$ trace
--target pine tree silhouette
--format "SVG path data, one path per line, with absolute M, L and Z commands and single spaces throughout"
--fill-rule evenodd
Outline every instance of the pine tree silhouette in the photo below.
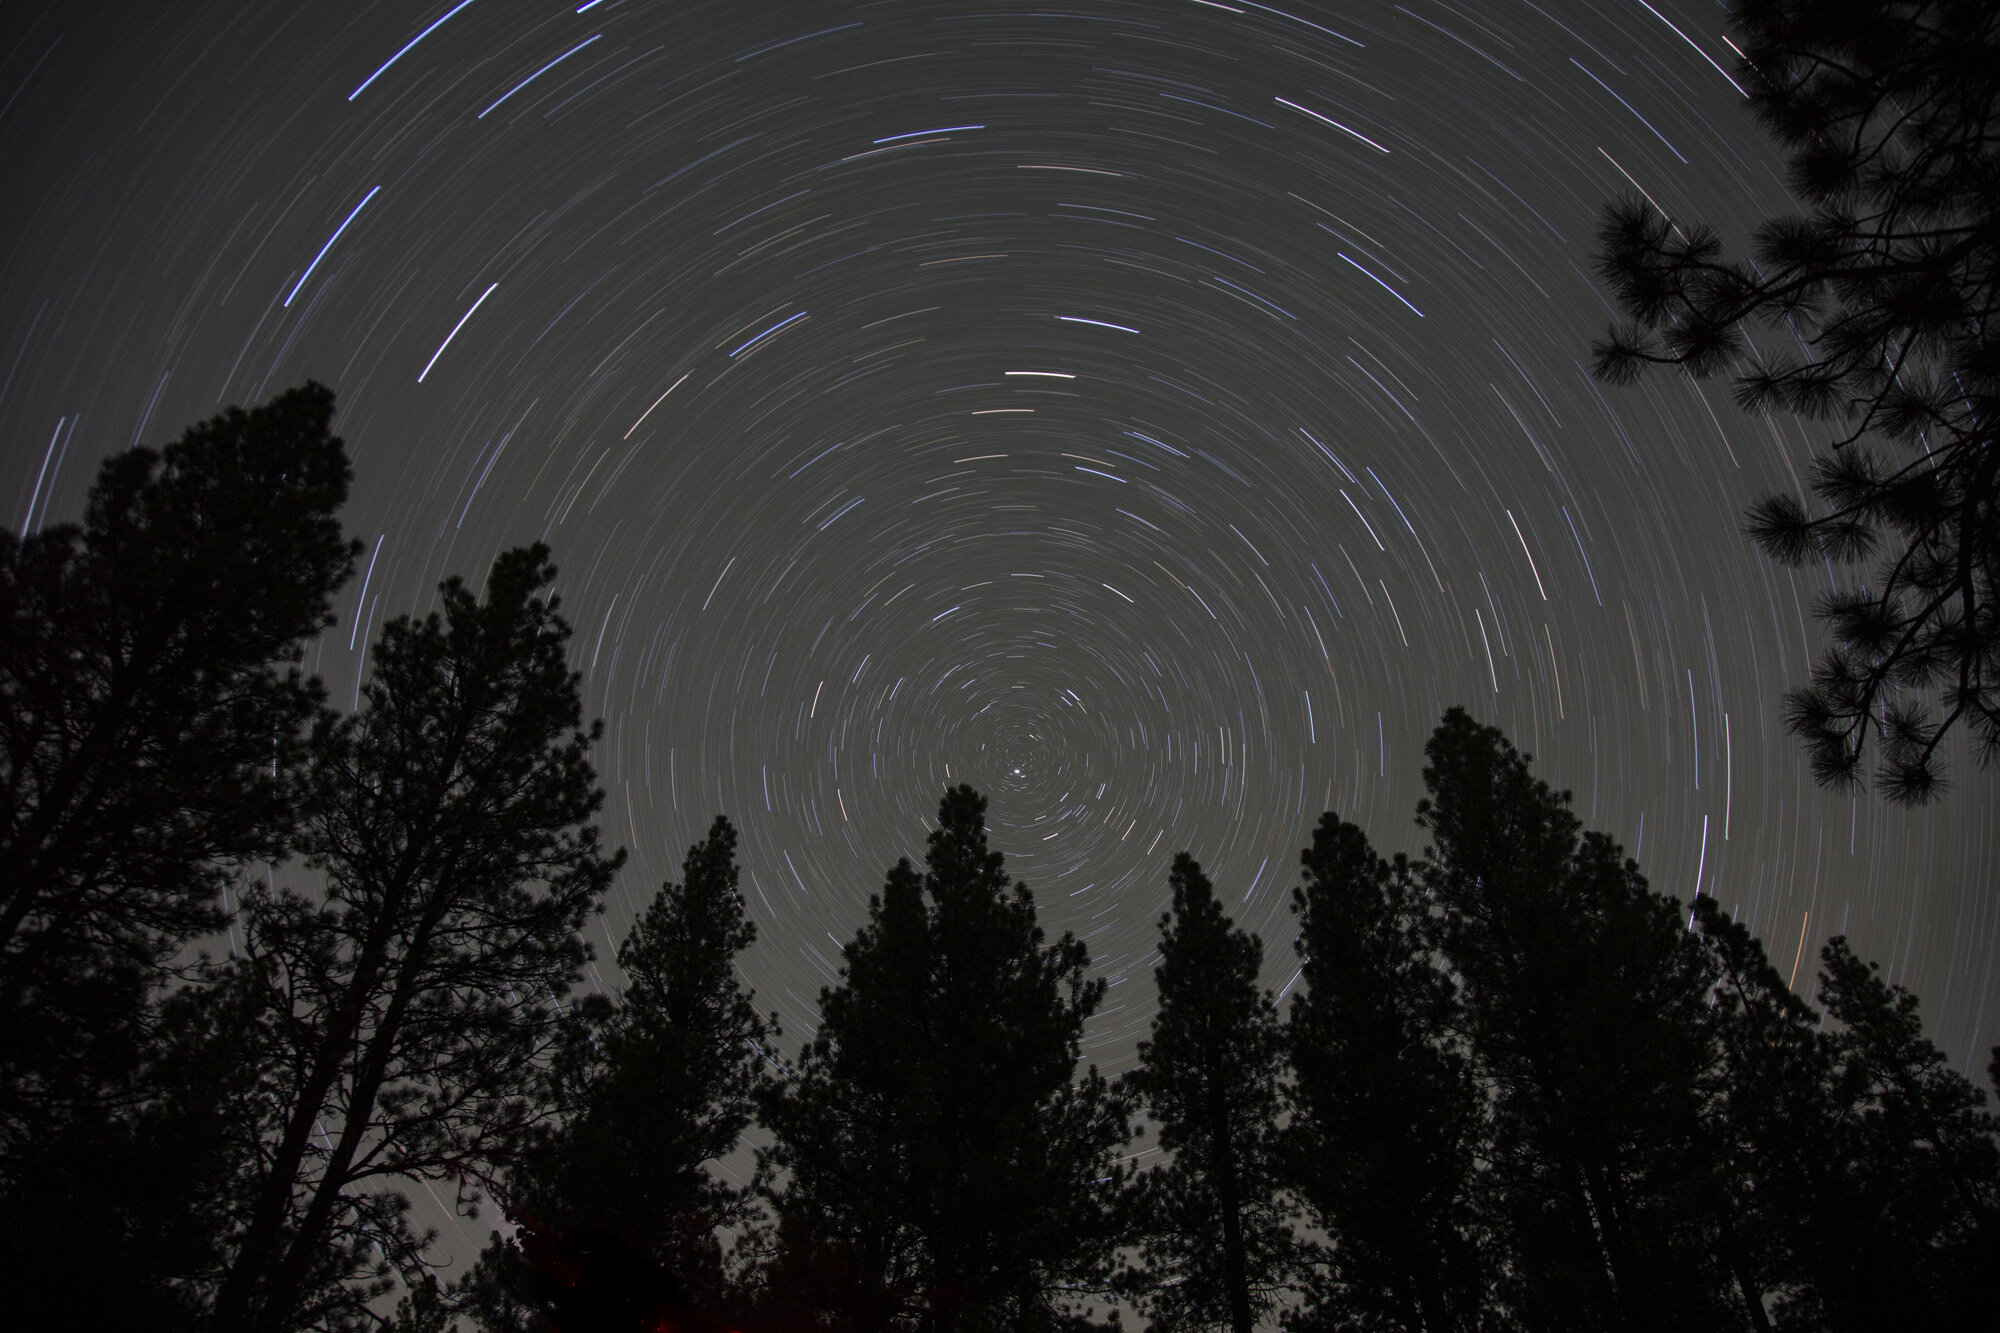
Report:
M 1457 993 L 1432 951 L 1426 901 L 1405 857 L 1384 863 L 1359 827 L 1328 813 L 1302 856 L 1306 882 L 1294 891 L 1302 972 L 1284 1034 L 1294 1073 L 1286 1161 L 1314 1228 L 1323 1236 L 1305 1283 L 1307 1302 L 1298 1326 L 1307 1333 L 1361 1326 L 1430 1332 L 1477 1328 L 1496 1276 L 1480 1217 L 1484 1109 L 1458 1029 Z
M 1118 1224 L 1115 1205 L 1128 1173 L 1116 1159 L 1129 1135 L 1125 1104 L 1094 1069 L 1077 1076 L 1083 1024 L 1103 997 L 1083 945 L 1071 936 L 1046 944 L 1027 888 L 1007 878 L 1002 855 L 987 848 L 984 798 L 963 784 L 944 794 L 922 874 L 904 860 L 892 868 L 861 929 L 844 951 L 843 980 L 821 993 L 822 1025 L 798 1063 L 797 1077 L 763 1098 L 762 1117 L 777 1141 L 766 1160 L 780 1174 L 778 1256 L 768 1281 L 780 1314 L 801 1313 L 822 1328 L 969 1333 L 987 1329 L 1052 1330 L 1087 1326 L 1070 1308 L 1078 1291 L 1105 1286 Z
M 620 946 L 617 959 L 629 982 L 613 1006 L 579 1005 L 555 1079 L 561 1118 L 540 1134 L 507 1179 L 508 1201 L 561 1232 L 595 1231 L 624 1246 L 674 1279 L 676 1302 L 718 1314 L 734 1304 L 718 1229 L 743 1227 L 752 1201 L 706 1168 L 735 1149 L 753 1114 L 752 1096 L 760 1083 L 776 1021 L 760 1020 L 737 974 L 737 959 L 757 938 L 739 889 L 736 828 L 719 815 L 702 841 L 688 848 L 680 881 L 665 883 Z M 523 1257 L 496 1237 L 473 1281 L 489 1333 L 533 1328 L 532 1287 Z
M 1231 925 L 1198 861 L 1180 852 L 1170 870 L 1172 909 L 1160 920 L 1160 963 L 1154 970 L 1160 1005 L 1148 1038 L 1139 1044 L 1140 1065 L 1123 1083 L 1159 1125 L 1159 1144 L 1174 1160 L 1139 1177 L 1134 1208 L 1140 1231 L 1145 1279 L 1134 1285 L 1161 1329 L 1222 1329 L 1248 1333 L 1286 1285 L 1294 1245 L 1277 1171 L 1276 1138 L 1284 1057 L 1274 999 L 1257 985 L 1263 950 L 1258 939 Z
M 326 876 L 323 899 L 284 889 L 252 892 L 242 910 L 246 962 L 233 979 L 262 1006 L 251 1055 L 265 1072 L 255 1096 L 263 1140 L 240 1182 L 244 1208 L 213 1308 L 217 1333 L 275 1333 L 355 1308 L 383 1289 L 385 1267 L 420 1272 L 423 1238 L 410 1232 L 394 1177 L 463 1181 L 509 1159 L 544 1106 L 539 1094 L 551 1036 L 563 1020 L 557 1002 L 591 954 L 579 933 L 624 857 L 602 855 L 594 817 L 603 800 L 587 755 L 602 726 L 581 727 L 580 675 L 571 671 L 546 547 L 504 551 L 489 570 L 482 600 L 455 577 L 440 586 L 443 614 L 392 620 L 382 631 L 359 713 L 321 722 L 313 738 L 299 850 Z

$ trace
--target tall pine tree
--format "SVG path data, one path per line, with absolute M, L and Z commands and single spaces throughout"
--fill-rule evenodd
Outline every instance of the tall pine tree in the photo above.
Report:
M 357 547 L 344 538 L 335 512 L 346 499 L 351 474 L 342 441 L 330 432 L 333 394 L 311 383 L 248 411 L 233 407 L 161 449 L 131 448 L 104 461 L 80 522 L 0 539 L 0 784 L 5 797 L 0 829 L 0 1169 L 32 1139 L 38 1153 L 69 1109 L 122 1095 L 117 1086 L 140 1058 L 146 995 L 182 944 L 222 923 L 223 892 L 248 863 L 284 856 L 297 819 L 290 791 L 321 688 L 298 667 L 304 646 L 331 622 L 330 596 L 350 576 Z
M 1104 995 L 1082 944 L 1070 935 L 1047 945 L 1026 886 L 1008 880 L 1002 856 L 987 847 L 984 798 L 963 784 L 944 794 L 922 875 L 905 860 L 895 865 L 845 954 L 842 981 L 821 993 L 822 1025 L 799 1061 L 796 1078 L 763 1098 L 763 1119 L 777 1140 L 766 1160 L 780 1174 L 778 1254 L 768 1279 L 778 1315 L 789 1309 L 821 1329 L 957 1332 L 1088 1328 L 1075 1307 L 1082 1292 L 1105 1282 L 1117 1233 L 1116 1202 L 1127 1175 L 1116 1159 L 1129 1134 L 1125 1103 L 1094 1070 L 1077 1077 L 1083 1026 Z
M 624 856 L 603 856 L 594 817 L 603 798 L 587 755 L 602 726 L 581 727 L 580 679 L 565 660 L 569 631 L 547 589 L 556 574 L 541 545 L 501 553 L 488 573 L 483 601 L 456 578 L 440 586 L 443 614 L 393 620 L 382 630 L 360 712 L 316 729 L 300 846 L 324 880 L 323 895 L 284 890 L 251 894 L 242 913 L 247 961 L 237 983 L 250 989 L 260 1014 L 246 1056 L 259 1064 L 260 1141 L 239 1185 L 244 1205 L 213 1305 L 217 1333 L 262 1333 L 354 1321 L 382 1289 L 384 1269 L 418 1270 L 423 1239 L 408 1228 L 400 1179 L 471 1181 L 490 1174 L 514 1154 L 543 1106 L 536 1093 L 561 1015 L 557 1005 L 590 954 L 579 933 Z
M 1798 1311 L 1820 1311 L 1815 1238 L 1825 1237 L 1823 1203 L 1835 1173 L 1829 1119 L 1830 1053 L 1816 1013 L 1788 988 L 1749 929 L 1722 912 L 1713 897 L 1697 901 L 1693 919 L 1713 962 L 1717 981 L 1711 994 L 1713 1048 L 1704 1123 L 1721 1165 L 1713 1185 L 1722 1199 L 1716 1209 L 1721 1253 L 1745 1300 L 1745 1313 L 1751 1329 L 1826 1325 Z
M 215 1024 L 188 995 L 160 1005 L 182 947 L 224 922 L 228 889 L 254 861 L 283 856 L 298 820 L 293 793 L 309 724 L 323 692 L 298 666 L 306 644 L 331 621 L 330 598 L 351 572 L 355 551 L 335 518 L 351 478 L 342 441 L 331 433 L 332 392 L 310 383 L 247 411 L 234 407 L 161 448 L 131 448 L 102 463 L 80 522 L 0 537 L 0 1055 L 0 1277 L 20 1327 L 185 1327 L 188 1288 L 210 1275 L 232 1137 L 214 1107 L 238 1089 Z
M 1601 833 L 1582 833 L 1567 798 L 1531 776 L 1527 761 L 1497 732 L 1453 708 L 1426 747 L 1429 797 L 1418 806 L 1418 822 L 1433 838 L 1420 871 L 1438 909 L 1438 943 L 1462 984 L 1464 1022 L 1481 1075 L 1493 1086 L 1495 1126 L 1490 1153 L 1502 1207 L 1499 1221 L 1514 1250 L 1512 1299 L 1525 1322 L 1553 1327 L 1692 1330 L 1736 1325 L 1744 1302 L 1718 1256 L 1712 1202 L 1715 1160 L 1700 1123 L 1710 1048 L 1707 959 L 1686 927 L 1688 909 L 1650 890 L 1634 863 Z
M 1744 1287 L 1769 1296 L 1770 1319 L 1755 1328 L 1828 1329 L 1842 1333 L 1896 1326 L 1967 1330 L 1989 1326 L 2000 1298 L 2000 1128 L 1982 1091 L 1948 1065 L 1942 1052 L 1923 1035 L 1915 995 L 1886 983 L 1837 936 L 1822 949 L 1817 994 L 1824 1015 L 1792 994 L 1749 931 L 1703 899 L 1695 918 L 1718 964 L 1716 1096 L 1708 1131 L 1728 1151 L 1728 1250 Z
M 1198 861 L 1181 852 L 1169 872 L 1173 905 L 1160 922 L 1160 962 L 1154 971 L 1160 1003 L 1149 1038 L 1139 1043 L 1140 1066 L 1123 1081 L 1158 1125 L 1160 1148 L 1173 1155 L 1170 1163 L 1147 1172 L 1137 1180 L 1135 1204 L 1146 1278 L 1138 1290 L 1158 1329 L 1249 1332 L 1284 1290 L 1294 1245 L 1274 1156 L 1284 1057 L 1274 999 L 1257 985 L 1263 950 L 1259 939 L 1231 925 Z
M 545 1131 L 509 1178 L 509 1201 L 562 1232 L 605 1232 L 674 1277 L 685 1303 L 713 1312 L 732 1304 L 719 1229 L 743 1227 L 751 1201 L 747 1193 L 715 1177 L 708 1167 L 734 1150 L 751 1119 L 776 1021 L 760 1019 L 738 973 L 737 958 L 757 937 L 738 886 L 737 831 L 719 815 L 702 841 L 688 848 L 679 882 L 666 882 L 620 946 L 617 957 L 628 983 L 611 1011 L 576 1026 L 558 1081 L 565 1118 Z M 495 1289 L 485 1299 L 512 1308 L 508 1322 L 525 1330 L 535 1326 L 531 1310 L 503 1293 L 525 1291 L 524 1261 L 497 1244 L 487 1255 L 475 1287 Z
M 1950 1067 L 1941 1051 L 1923 1035 L 1917 998 L 1903 987 L 1885 984 L 1875 966 L 1858 959 L 1840 936 L 1822 948 L 1819 1000 L 1829 1018 L 1828 1159 L 1807 1220 L 1819 1303 L 1830 1326 L 1844 1330 L 1916 1323 L 1935 1329 L 1988 1328 L 2000 1303 L 2000 1127 L 1989 1110 L 1985 1093 Z
M 1328 812 L 1302 855 L 1306 882 L 1293 892 L 1303 973 L 1284 1033 L 1295 1073 L 1285 1159 L 1309 1221 L 1321 1237 L 1305 1281 L 1306 1305 L 1295 1327 L 1308 1331 L 1365 1327 L 1435 1332 L 1479 1328 L 1493 1282 L 1492 1258 L 1483 1236 L 1477 1160 L 1484 1150 L 1485 1109 L 1460 1040 L 1454 986 L 1431 952 L 1426 902 L 1405 857 L 1384 863 L 1361 829 Z

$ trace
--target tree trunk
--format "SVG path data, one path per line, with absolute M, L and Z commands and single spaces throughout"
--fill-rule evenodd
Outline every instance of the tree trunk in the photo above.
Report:
M 1248 1288 L 1247 1257 L 1241 1209 L 1242 1191 L 1227 1108 L 1219 1089 L 1212 1088 L 1210 1094 L 1210 1124 L 1211 1160 L 1214 1164 L 1216 1191 L 1221 1213 L 1224 1255 L 1224 1275 L 1232 1333 L 1251 1333 L 1253 1323 Z
M 389 947 L 394 911 L 403 894 L 389 894 L 370 930 L 351 980 L 324 1036 L 311 1073 L 300 1094 L 265 1179 L 243 1241 L 216 1298 L 212 1325 L 220 1333 L 247 1333 L 266 1324 L 274 1301 L 268 1289 L 253 1307 L 254 1289 L 275 1283 L 274 1267 L 303 1271 L 296 1259 L 307 1239 L 303 1230 L 281 1256 L 280 1235 L 314 1126 L 351 1049 L 368 993 L 372 991 Z M 343 1126 L 343 1141 L 354 1131 L 352 1115 Z
M 427 954 L 429 940 L 442 911 L 433 903 L 411 940 L 388 1004 L 357 1070 L 343 1122 L 342 1132 L 294 1238 L 270 1279 L 260 1331 L 272 1330 L 270 1313 L 290 1307 L 335 1218 L 353 1161 L 369 1125 L 371 1113 L 399 1039 L 402 1020 L 408 1008 L 415 979 Z
M 263 1320 L 263 1311 L 253 1309 L 253 1295 L 277 1257 L 280 1237 L 293 1186 L 301 1170 L 319 1112 L 336 1081 L 347 1046 L 342 1034 L 350 1032 L 349 1014 L 358 1017 L 366 976 L 358 972 L 325 1034 L 266 1173 L 241 1244 L 216 1295 L 211 1326 L 220 1333 L 245 1333 Z

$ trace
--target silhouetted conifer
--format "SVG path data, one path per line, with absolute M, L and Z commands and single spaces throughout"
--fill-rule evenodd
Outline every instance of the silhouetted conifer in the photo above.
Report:
M 1291 1325 L 1304 1333 L 1357 1328 L 1404 1329 L 1432 1333 L 1479 1328 L 1492 1297 L 1495 1274 L 1478 1213 L 1485 1119 L 1469 1058 L 1457 1034 L 1456 995 L 1451 981 L 1432 954 L 1426 902 L 1405 857 L 1384 863 L 1360 829 L 1328 812 L 1302 855 L 1306 882 L 1293 892 L 1303 972 L 1284 1033 L 1294 1073 L 1286 1151 L 1288 1169 L 1319 1240 L 1305 1278 L 1305 1307 Z
M 1751 931 L 1722 913 L 1714 898 L 1698 900 L 1692 917 L 1711 957 L 1716 979 L 1711 995 L 1712 1064 L 1706 1079 L 1705 1129 L 1720 1165 L 1713 1182 L 1720 1254 L 1743 1299 L 1746 1322 L 1751 1329 L 1800 1326 L 1787 1310 L 1812 1306 L 1815 1301 L 1811 1233 L 1819 1227 L 1818 1204 L 1832 1173 L 1826 1095 L 1829 1066 L 1817 1014 L 1790 990 Z
M 1818 1000 L 1833 1023 L 1828 1032 L 1830 1131 L 1815 1193 L 1809 1198 L 1807 1243 L 1824 1324 L 1843 1331 L 1893 1326 L 1959 1329 L 1987 1328 L 2000 1297 L 2000 1129 L 1987 1109 L 1985 1092 L 1948 1066 L 1943 1053 L 1923 1035 L 1916 997 L 1904 988 L 1888 985 L 1837 936 L 1822 949 Z
M 1802 738 L 1821 782 L 1852 786 L 1872 745 L 1883 791 L 1905 803 L 1927 800 L 1941 782 L 1940 744 L 1957 725 L 1967 727 L 1985 764 L 2000 747 L 2000 288 L 2000 9 L 1989 0 L 1735 0 L 1730 9 L 1743 43 L 1737 72 L 1758 118 L 1789 156 L 1790 184 L 1812 213 L 1773 218 L 1755 232 L 1751 263 L 1729 258 L 1713 228 L 1661 215 L 1647 200 L 1612 204 L 1599 235 L 1599 265 L 1629 320 L 1595 348 L 1599 376 L 1628 383 L 1651 364 L 1677 365 L 1696 377 L 1729 373 L 1744 407 L 1785 410 L 1836 424 L 1811 485 L 1822 506 L 1816 514 L 1790 494 L 1766 496 L 1749 511 L 1748 535 L 1782 562 L 1880 557 L 1873 579 L 1823 599 L 1819 614 L 1834 643 L 1806 686 L 1787 695 L 1788 726 Z M 1895 446 L 1887 458 L 1868 447 L 1876 436 Z
M 240 1208 L 240 1166 L 256 1148 L 259 1125 L 248 1109 L 260 1075 L 251 1015 L 237 992 L 198 987 L 177 989 L 151 1009 L 142 1057 L 123 1084 L 138 1094 L 109 1105 L 76 1109 L 14 1162 L 13 1191 L 0 1215 L 0 1254 L 5 1254 L 9 1327 L 28 1333 L 114 1328 L 124 1333 L 177 1333 L 201 1326 L 204 1296 L 222 1270 L 224 1238 Z
M 1437 942 L 1461 984 L 1463 1022 L 1481 1076 L 1492 1085 L 1494 1126 L 1490 1146 L 1499 1231 L 1513 1249 L 1508 1297 L 1517 1315 L 1530 1326 L 1680 1330 L 1734 1326 L 1743 1308 L 1717 1255 L 1713 1156 L 1700 1124 L 1710 1054 L 1709 967 L 1675 900 L 1650 891 L 1634 863 L 1605 835 L 1582 832 L 1563 795 L 1530 776 L 1526 760 L 1498 732 L 1450 709 L 1426 748 L 1429 797 L 1418 806 L 1418 823 L 1433 837 L 1420 871 L 1437 908 Z
M 248 862 L 282 857 L 293 833 L 292 781 L 321 688 L 298 668 L 304 645 L 331 622 L 329 597 L 349 577 L 357 548 L 344 539 L 334 513 L 347 497 L 350 473 L 342 441 L 331 434 L 332 392 L 310 383 L 247 412 L 234 407 L 161 449 L 131 448 L 103 462 L 81 521 L 22 536 L 0 531 L 0 772 L 6 815 L 0 827 L 0 1172 L 26 1139 L 50 1136 L 70 1108 L 89 1119 L 136 1091 L 123 1085 L 143 1058 L 145 999 L 178 948 L 224 921 L 224 889 Z
M 189 1285 L 209 1274 L 230 1138 L 214 1106 L 234 1074 L 220 1068 L 193 996 L 179 996 L 163 1014 L 157 996 L 184 944 L 223 923 L 226 889 L 251 861 L 283 855 L 297 817 L 291 796 L 305 730 L 323 691 L 298 668 L 304 645 L 330 622 L 329 598 L 351 572 L 354 553 L 333 515 L 346 498 L 350 473 L 341 440 L 331 434 L 332 393 L 310 384 L 248 411 L 233 408 L 162 448 L 127 449 L 102 463 L 80 522 L 0 538 L 0 781 L 6 814 L 0 826 L 0 1279 L 20 1328 L 183 1328 L 189 1316 Z
M 1181 852 L 1169 872 L 1173 906 L 1160 922 L 1160 962 L 1154 971 L 1160 1002 L 1148 1039 L 1139 1043 L 1139 1067 L 1122 1082 L 1158 1125 L 1159 1145 L 1173 1159 L 1137 1178 L 1133 1203 L 1144 1266 L 1134 1292 L 1154 1317 L 1154 1330 L 1225 1330 L 1248 1333 L 1285 1288 L 1295 1247 L 1274 1158 L 1284 1053 L 1274 999 L 1257 986 L 1263 951 L 1259 939 L 1231 925 L 1198 862 Z
M 351 1321 L 384 1286 L 386 1270 L 420 1273 L 423 1240 L 408 1228 L 400 1178 L 472 1184 L 509 1159 L 544 1106 L 536 1094 L 566 993 L 590 952 L 578 933 L 624 856 L 604 857 L 593 818 L 602 801 L 587 754 L 602 725 L 582 730 L 579 679 L 565 661 L 570 628 L 557 616 L 546 547 L 505 551 L 490 569 L 481 601 L 457 578 L 440 585 L 443 614 L 393 620 L 382 630 L 360 712 L 315 729 L 298 848 L 325 879 L 323 896 L 282 890 L 251 893 L 242 910 L 246 960 L 238 981 L 257 1001 L 259 1147 L 238 1181 L 241 1205 L 212 1319 L 219 1333 L 263 1333 Z
M 2000 1131 L 1980 1089 L 1948 1067 L 1941 1052 L 1922 1035 L 1916 996 L 1886 984 L 1837 937 L 1822 949 L 1818 993 L 1830 1023 L 1790 992 L 1750 932 L 1704 900 L 1695 917 L 1720 969 L 1715 1001 L 1719 1087 L 1709 1130 L 1729 1155 L 1730 1251 L 1746 1288 L 1760 1287 L 1769 1298 L 1769 1328 L 1857 1331 L 1897 1326 L 1944 1330 L 1986 1328 L 2000 1289 Z
M 571 1057 L 559 1067 L 557 1100 L 564 1117 L 541 1133 L 507 1180 L 509 1200 L 561 1232 L 593 1229 L 608 1233 L 679 1280 L 682 1301 L 715 1314 L 733 1302 L 718 1228 L 742 1229 L 751 1202 L 746 1192 L 715 1177 L 707 1166 L 733 1152 L 750 1121 L 776 1020 L 759 1019 L 737 972 L 737 957 L 757 938 L 739 890 L 735 827 L 718 815 L 703 841 L 688 848 L 680 882 L 666 882 L 621 944 L 617 957 L 629 983 L 608 1013 L 586 1005 L 570 1039 Z M 522 1263 L 519 1257 L 497 1246 L 481 1260 L 489 1270 Z M 487 1271 L 479 1283 L 525 1294 L 526 1283 Z M 522 1301 L 513 1313 L 522 1329 L 533 1329 L 532 1311 Z
M 1076 1077 L 1083 1025 L 1102 997 L 1105 983 L 1089 979 L 1087 950 L 1071 935 L 1046 945 L 1027 887 L 1008 881 L 1002 856 L 988 850 L 983 797 L 963 785 L 944 794 L 922 875 L 907 860 L 897 863 L 844 956 L 843 980 L 821 993 L 822 1025 L 799 1061 L 796 1077 L 762 1099 L 763 1118 L 776 1140 L 766 1163 L 782 1174 L 777 1257 L 768 1277 L 775 1315 L 796 1314 L 820 1329 L 936 1331 L 1079 1329 L 1092 1326 L 1074 1309 L 1081 1296 L 1105 1281 L 1117 1232 L 1116 1202 L 1129 1173 L 1117 1161 L 1129 1134 L 1125 1104 L 1094 1069 Z

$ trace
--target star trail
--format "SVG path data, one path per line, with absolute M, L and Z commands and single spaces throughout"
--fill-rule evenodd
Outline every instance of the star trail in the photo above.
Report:
M 345 519 L 369 551 L 307 665 L 350 703 L 381 621 L 432 606 L 435 583 L 537 538 L 553 545 L 588 707 L 608 724 L 598 755 L 607 839 L 633 853 L 595 936 L 594 984 L 613 989 L 615 941 L 718 810 L 739 823 L 748 903 L 762 935 L 743 966 L 795 1050 L 886 865 L 920 849 L 942 787 L 965 780 L 990 795 L 993 843 L 1035 891 L 1045 928 L 1076 931 L 1111 986 L 1085 1055 L 1122 1073 L 1153 1012 L 1150 972 L 1171 854 L 1189 849 L 1265 948 L 1268 985 L 1290 985 L 1297 855 L 1323 809 L 1355 819 L 1384 850 L 1411 849 L 1424 739 L 1453 702 L 1503 729 L 1670 894 L 1710 893 L 1752 925 L 1803 987 L 1817 943 L 1839 931 L 1921 995 L 1933 1034 L 1964 1070 L 2000 1035 L 1997 784 L 1960 752 L 1951 795 L 1916 813 L 1815 788 L 1779 710 L 1820 643 L 1812 606 L 1859 568 L 1774 566 L 1739 535 L 1739 514 L 1758 493 L 1799 490 L 1822 429 L 1735 408 L 1724 385 L 1660 375 L 1620 390 L 1589 378 L 1589 344 L 1613 315 L 1590 264 L 1598 208 L 1625 193 L 1738 240 L 1789 203 L 1779 159 L 1742 107 L 1720 7 L 1695 0 L 1272 5 L 1214 0 L 769 3 L 507 0 L 59 5 L 32 0 L 0 9 L 0 162 L 8 189 L 0 263 L 0 405 L 8 521 L 29 529 L 76 515 L 101 457 L 313 377 L 334 387 L 357 481 Z

